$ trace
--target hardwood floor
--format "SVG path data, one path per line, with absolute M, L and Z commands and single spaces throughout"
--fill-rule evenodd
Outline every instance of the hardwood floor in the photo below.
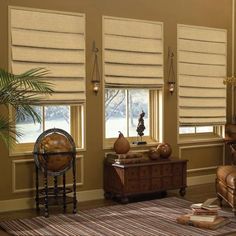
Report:
M 184 198 L 185 199 L 195 203 L 202 202 L 208 198 L 211 198 L 216 196 L 215 191 L 215 186 L 212 182 L 212 184 L 207 184 L 191 186 L 187 188 L 186 194 Z M 30 209 L 28 210 L 14 211 L 10 212 L 0 213 L 0 221 L 11 219 L 24 218 L 29 218 L 37 216 L 41 214 L 42 216 L 42 212 L 38 214 L 37 213 L 34 209 Z M 78 202 L 78 210 L 81 210 L 94 208 L 111 205 L 118 204 L 117 202 L 109 200 L 93 200 L 95 201 L 82 202 Z M 50 210 L 50 214 L 54 214 L 61 213 L 62 209 L 58 207 L 50 207 L 49 210 Z M 178 192 L 177 190 L 173 191 L 173 190 L 167 192 L 167 196 L 175 196 L 180 197 Z M 9 235 L 3 231 L 0 230 L 0 236 L 4 236 Z M 223 208 L 230 211 L 231 209 L 226 205 L 224 205 Z M 70 206 L 68 208 L 68 212 L 72 212 L 72 210 Z

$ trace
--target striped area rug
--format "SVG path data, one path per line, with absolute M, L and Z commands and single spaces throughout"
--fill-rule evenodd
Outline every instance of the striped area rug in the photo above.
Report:
M 0 222 L 0 226 L 12 235 L 24 235 L 26 236 L 31 235 L 40 236 L 38 235 L 49 236 L 73 236 L 71 235 L 80 236 L 152 236 L 200 236 L 223 235 L 232 232 L 236 232 L 236 218 L 230 213 L 220 212 L 220 214 L 231 218 L 232 222 L 228 225 L 216 230 L 205 230 L 189 226 L 180 225 L 176 223 L 176 217 L 182 214 L 190 213 L 189 207 L 191 203 L 182 199 L 174 197 L 170 197 L 168 198 L 160 199 L 123 205 L 117 205 L 80 211 L 75 215 L 69 214 L 51 215 L 48 219 L 42 216 L 29 219 L 20 219 Z

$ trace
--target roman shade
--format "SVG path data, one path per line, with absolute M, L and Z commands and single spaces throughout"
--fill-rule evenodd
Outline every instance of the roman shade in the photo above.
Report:
M 109 17 L 105 16 L 103 19 L 103 47 L 104 73 L 105 87 L 133 87 L 150 88 L 161 87 L 163 84 L 163 24 L 159 22 L 145 21 L 130 19 Z
M 223 29 L 219 29 L 186 25 L 178 25 L 177 28 L 178 40 L 177 44 L 178 48 L 178 87 L 179 125 L 218 125 L 226 123 L 226 86 L 222 83 L 227 74 L 227 31 Z
M 10 14 L 10 69 L 15 74 L 19 74 L 33 68 L 41 67 L 49 70 L 49 73 L 45 79 L 49 82 L 53 83 L 53 89 L 55 92 L 50 96 L 44 97 L 42 103 L 59 104 L 67 104 L 80 103 L 85 101 L 85 16 L 81 14 L 58 12 L 30 9 L 25 9 L 10 7 Z

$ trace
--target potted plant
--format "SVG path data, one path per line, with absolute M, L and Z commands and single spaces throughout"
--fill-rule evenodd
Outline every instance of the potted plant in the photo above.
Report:
M 15 111 L 14 114 L 13 119 L 25 119 L 26 117 L 30 117 L 36 122 L 40 122 L 41 120 L 38 114 L 34 109 L 33 105 L 37 104 L 42 99 L 42 95 L 50 94 L 54 91 L 51 88 L 52 84 L 42 79 L 45 75 L 49 74 L 47 70 L 43 68 L 35 68 L 18 75 L 13 74 L 5 70 L 0 69 L 0 107 L 5 106 L 8 110 L 11 105 Z M 3 141 L 8 146 L 12 141 L 16 141 L 21 135 L 21 133 L 15 129 L 15 122 L 10 120 L 8 114 L 0 114 L 0 141 Z

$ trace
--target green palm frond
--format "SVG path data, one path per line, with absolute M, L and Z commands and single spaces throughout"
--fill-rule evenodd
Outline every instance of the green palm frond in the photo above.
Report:
M 49 71 L 42 68 L 37 68 L 24 72 L 26 73 L 21 74 L 17 76 L 18 81 L 18 85 L 28 89 L 29 90 L 36 91 L 40 93 L 50 93 L 53 91 L 50 87 L 52 86 L 52 83 L 51 83 L 41 79 L 50 73 L 49 72 Z
M 50 73 L 47 70 L 43 68 L 34 68 L 36 69 L 31 69 L 21 74 L 17 75 L 15 75 L 9 72 L 7 72 L 2 69 L 0 69 L 0 79 L 1 77 L 0 84 L 0 89 L 6 87 L 7 85 L 8 89 L 10 87 L 13 89 L 25 89 L 29 91 L 40 93 L 50 93 L 54 91 L 51 88 L 53 84 L 44 80 L 43 78 Z
M 50 94 L 53 92 L 52 88 L 53 84 L 49 82 L 45 79 L 49 72 L 49 71 L 43 68 L 35 68 L 18 75 L 15 75 L 0 68 L 0 104 L 7 107 L 10 105 L 15 109 L 16 119 L 24 120 L 28 117 L 32 118 L 34 122 L 41 122 L 41 118 L 35 110 L 33 105 L 37 104 L 42 100 L 44 95 Z M 18 135 L 15 130 L 14 124 L 10 122 L 5 118 L 1 116 L 0 133 L 0 137 L 5 143 L 9 143 L 12 138 Z M 6 130 L 8 130 L 10 134 L 6 135 Z
M 0 100 L 3 105 L 8 106 L 9 104 L 14 108 L 16 112 L 17 118 L 23 120 L 27 117 L 32 117 L 34 121 L 40 122 L 40 118 L 36 112 L 35 111 L 32 105 L 38 103 L 40 99 L 40 97 L 36 95 L 32 94 L 30 94 L 25 90 L 15 90 L 7 87 L 0 91 Z

